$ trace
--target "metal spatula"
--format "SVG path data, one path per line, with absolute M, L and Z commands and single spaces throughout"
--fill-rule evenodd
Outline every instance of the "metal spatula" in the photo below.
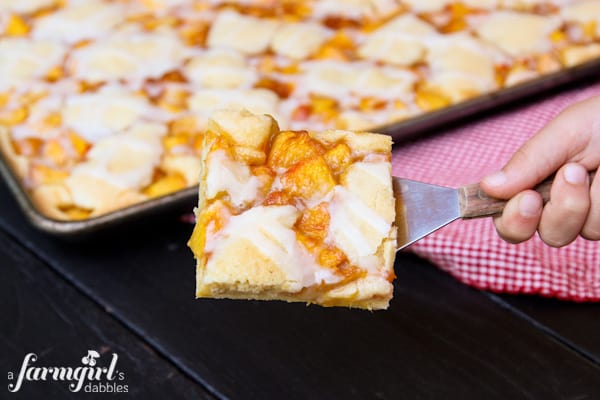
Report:
M 461 218 L 467 219 L 492 216 L 501 213 L 507 201 L 492 198 L 486 195 L 477 183 L 456 189 L 433 185 L 401 178 L 393 177 L 394 192 L 396 199 L 396 224 L 398 228 L 398 242 L 397 249 L 400 250 L 455 220 Z M 553 179 L 548 179 L 535 188 L 542 196 L 545 203 L 549 198 L 550 189 Z M 593 175 L 590 173 L 590 182 Z

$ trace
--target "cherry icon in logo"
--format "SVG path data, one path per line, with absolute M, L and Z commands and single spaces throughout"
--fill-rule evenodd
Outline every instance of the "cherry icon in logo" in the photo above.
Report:
M 82 358 L 81 361 L 84 365 L 95 366 L 97 362 L 96 359 L 100 357 L 100 355 L 97 351 L 93 350 L 88 350 L 88 351 L 87 355 Z

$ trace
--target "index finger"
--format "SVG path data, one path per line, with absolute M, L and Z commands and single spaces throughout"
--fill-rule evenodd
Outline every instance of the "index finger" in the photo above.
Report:
M 562 112 L 522 146 L 499 172 L 489 175 L 482 180 L 481 185 L 485 192 L 494 197 L 507 199 L 526 189 L 533 187 L 558 170 L 561 166 L 570 161 L 580 162 L 584 166 L 586 165 L 585 152 L 590 143 L 594 126 L 599 120 L 597 116 L 600 110 L 600 97 L 595 97 L 569 107 Z M 589 170 L 598 166 L 588 165 Z M 600 132 L 594 133 L 600 137 Z

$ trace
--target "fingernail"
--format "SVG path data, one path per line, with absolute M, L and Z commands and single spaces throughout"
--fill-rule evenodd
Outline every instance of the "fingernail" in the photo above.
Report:
M 485 177 L 483 180 L 487 185 L 492 186 L 500 186 L 506 183 L 507 179 L 505 173 L 501 171 L 499 171 Z
M 533 194 L 526 194 L 528 193 L 522 195 L 519 201 L 519 212 L 523 217 L 530 218 L 539 215 L 541 208 L 541 203 L 539 197 Z
M 567 182 L 574 185 L 580 185 L 586 182 L 587 175 L 587 171 L 581 166 L 577 164 L 570 164 L 565 167 L 564 172 L 564 177 Z

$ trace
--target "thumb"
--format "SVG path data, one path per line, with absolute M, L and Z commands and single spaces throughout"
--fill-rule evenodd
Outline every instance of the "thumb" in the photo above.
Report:
M 570 161 L 577 161 L 575 156 L 582 153 L 588 145 L 590 140 L 592 119 L 590 117 L 589 107 L 584 102 L 568 108 L 524 144 L 501 170 L 485 177 L 481 182 L 481 186 L 486 193 L 494 197 L 508 199 L 520 192 L 533 187 L 558 170 L 561 166 Z

